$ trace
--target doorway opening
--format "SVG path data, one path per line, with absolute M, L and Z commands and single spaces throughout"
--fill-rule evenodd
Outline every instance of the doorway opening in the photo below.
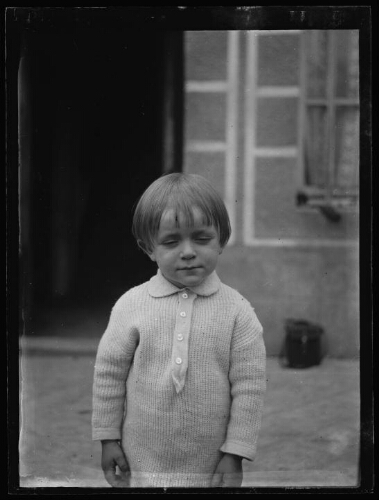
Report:
M 21 243 L 23 250 L 21 287 L 24 327 L 24 333 L 53 335 L 64 326 L 71 328 L 77 317 L 90 317 L 93 312 L 102 316 L 99 327 L 103 328 L 111 307 L 123 292 L 151 278 L 157 267 L 138 247 L 131 234 L 133 209 L 140 195 L 151 182 L 165 172 L 181 170 L 183 108 L 182 103 L 182 33 L 176 32 L 121 29 L 110 21 L 96 26 L 83 22 L 74 23 L 63 30 L 43 23 L 21 34 L 20 64 L 18 71 L 20 134 L 20 173 Z

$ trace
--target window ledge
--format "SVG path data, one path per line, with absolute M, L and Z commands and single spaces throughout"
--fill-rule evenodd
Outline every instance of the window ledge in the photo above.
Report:
M 356 213 L 358 208 L 358 195 L 335 194 L 329 198 L 324 191 L 320 191 L 303 189 L 298 191 L 296 195 L 296 204 L 299 210 L 306 212 L 311 212 L 316 210 L 324 215 L 330 222 L 339 222 L 342 217 L 342 213 Z

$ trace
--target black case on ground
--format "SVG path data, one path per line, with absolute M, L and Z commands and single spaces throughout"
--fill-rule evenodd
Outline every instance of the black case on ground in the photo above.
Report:
M 287 366 L 294 368 L 304 368 L 320 364 L 323 356 L 322 341 L 323 330 L 321 326 L 302 320 L 298 320 L 288 319 L 285 324 L 285 338 L 284 353 L 287 360 Z

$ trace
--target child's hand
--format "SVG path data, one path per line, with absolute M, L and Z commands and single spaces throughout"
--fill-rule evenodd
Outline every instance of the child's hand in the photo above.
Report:
M 243 475 L 242 470 L 242 458 L 235 455 L 225 454 L 219 463 L 216 469 L 213 477 L 211 487 L 241 487 Z
M 102 443 L 102 457 L 101 464 L 105 478 L 112 487 L 129 487 L 129 480 L 130 470 L 125 456 L 117 440 L 104 440 Z M 116 469 L 117 465 L 121 472 L 121 475 L 116 474 Z

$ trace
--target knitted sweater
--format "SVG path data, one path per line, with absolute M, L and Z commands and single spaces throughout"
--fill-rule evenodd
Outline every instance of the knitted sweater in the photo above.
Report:
M 262 328 L 250 304 L 236 291 L 221 283 L 215 271 L 197 287 L 181 290 L 166 280 L 158 269 L 157 275 L 147 282 L 129 290 L 118 300 L 113 308 L 108 326 L 100 342 L 95 365 L 93 392 L 93 440 L 114 439 L 120 440 L 131 470 L 131 486 L 209 486 L 212 476 L 223 453 L 231 453 L 253 461 L 255 456 L 265 388 L 265 349 L 262 336 Z

